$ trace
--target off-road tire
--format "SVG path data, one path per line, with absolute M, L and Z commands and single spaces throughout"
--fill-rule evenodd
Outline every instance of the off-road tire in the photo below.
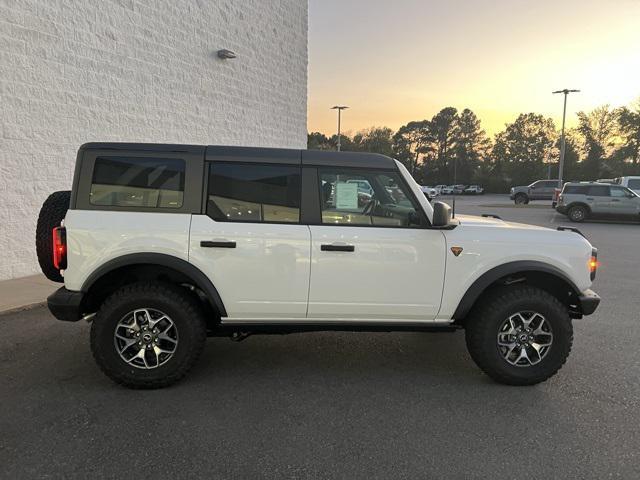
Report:
M 558 299 L 547 292 L 538 288 L 529 286 L 510 286 L 496 289 L 480 300 L 480 304 L 471 312 L 465 324 L 465 332 L 467 348 L 474 362 L 490 377 L 500 383 L 519 386 L 538 384 L 555 375 L 564 364 L 571 350 L 573 338 L 572 324 L 566 307 L 561 304 Z M 501 324 L 514 313 L 526 310 L 540 312 L 550 324 L 553 334 L 553 342 L 548 352 L 538 364 L 524 367 L 511 365 L 503 357 L 498 348 L 497 335 Z
M 517 205 L 525 205 L 529 203 L 529 198 L 526 194 L 522 193 L 519 193 L 515 195 L 514 199 L 514 203 Z
M 53 246 L 52 231 L 54 227 L 60 226 L 61 221 L 63 220 L 69 207 L 71 195 L 71 191 L 58 191 L 51 194 L 45 201 L 41 207 L 37 223 L 36 234 L 36 251 L 39 264 L 44 275 L 50 280 L 62 283 L 64 280 L 59 270 L 54 267 L 52 258 Z
M 91 350 L 98 365 L 107 376 L 116 382 L 130 388 L 145 389 L 153 389 L 166 387 L 176 382 L 186 375 L 201 355 L 206 339 L 206 323 L 201 309 L 196 300 L 189 291 L 181 287 L 159 282 L 142 282 L 125 286 L 115 292 L 103 302 L 91 326 Z M 152 308 L 163 312 L 171 318 L 178 331 L 178 343 L 174 355 L 165 363 L 153 369 L 140 369 L 125 362 L 117 352 L 114 342 L 114 332 L 119 321 L 128 313 L 139 308 Z
M 569 208 L 567 212 L 567 217 L 573 222 L 580 223 L 584 221 L 588 217 L 588 213 L 589 213 L 587 208 L 581 205 L 576 205 Z

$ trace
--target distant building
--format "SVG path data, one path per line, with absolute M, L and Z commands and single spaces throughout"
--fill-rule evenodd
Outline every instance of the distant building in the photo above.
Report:
M 88 141 L 131 141 L 291 147 L 306 147 L 307 49 L 307 0 L 260 1 L 256 0 L 156 0 L 148 3 L 132 0 L 92 2 L 73 0 L 61 2 L 25 0 L 0 6 L 0 252 L 0 280 L 38 273 L 34 244 L 35 226 L 40 205 L 52 191 L 70 189 L 77 147 Z M 236 58 L 219 58 L 218 51 L 224 49 L 235 53 Z

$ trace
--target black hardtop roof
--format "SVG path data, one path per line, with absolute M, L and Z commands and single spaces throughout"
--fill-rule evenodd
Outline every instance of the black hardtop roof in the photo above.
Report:
M 105 150 L 139 152 L 179 153 L 204 154 L 206 160 L 257 163 L 300 164 L 304 165 L 319 166 L 360 167 L 386 169 L 397 169 L 395 162 L 392 158 L 380 154 L 364 152 L 346 152 L 257 147 L 201 145 L 165 144 L 143 143 L 104 142 L 92 142 L 81 145 L 80 150 Z

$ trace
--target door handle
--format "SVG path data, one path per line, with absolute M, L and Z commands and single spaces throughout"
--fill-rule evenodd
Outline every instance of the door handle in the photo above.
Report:
M 206 248 L 236 248 L 236 242 L 234 241 L 201 241 L 199 246 Z
M 593 197 L 586 197 L 586 200 L 593 201 L 594 200 Z
M 340 244 L 322 244 L 321 247 L 321 251 L 337 251 L 350 252 L 354 252 L 355 248 L 354 245 Z
M 620 202 L 620 200 L 618 199 L 613 199 L 610 201 L 615 202 Z

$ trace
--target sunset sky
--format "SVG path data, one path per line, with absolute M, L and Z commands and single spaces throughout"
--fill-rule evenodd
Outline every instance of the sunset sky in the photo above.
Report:
M 640 0 L 539 0 L 447 1 L 409 0 L 309 0 L 309 101 L 308 130 L 333 134 L 336 129 L 336 114 L 330 107 L 338 103 L 352 107 L 343 113 L 343 132 L 352 132 L 373 126 L 387 126 L 396 129 L 409 121 L 430 118 L 443 107 L 470 108 L 480 117 L 484 128 L 492 135 L 522 112 L 537 112 L 553 118 L 559 127 L 562 113 L 562 96 L 550 94 L 554 89 L 577 88 L 583 91 L 569 97 L 567 117 L 569 126 L 575 123 L 575 112 L 608 103 L 614 106 L 627 104 L 640 96 Z

